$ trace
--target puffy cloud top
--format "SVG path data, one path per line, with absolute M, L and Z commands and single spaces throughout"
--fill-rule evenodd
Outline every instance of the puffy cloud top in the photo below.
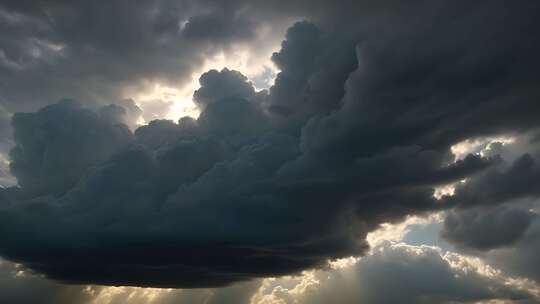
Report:
M 509 134 L 519 137 L 536 132 L 539 127 L 539 43 L 528 34 L 540 21 L 527 5 L 509 4 L 502 12 L 500 5 L 488 10 L 475 4 L 444 4 L 437 7 L 418 5 L 419 23 L 403 23 L 393 31 L 374 27 L 381 35 L 368 35 L 361 22 L 339 25 L 339 20 L 300 21 L 292 26 L 272 60 L 281 70 L 269 91 L 257 92 L 242 73 L 228 69 L 207 71 L 200 78 L 201 87 L 193 95 L 202 113 L 197 119 L 185 117 L 176 122 L 158 119 L 131 131 L 141 110 L 131 101 L 98 107 L 66 101 L 46 106 L 38 111 L 13 114 L 14 148 L 10 151 L 12 171 L 20 187 L 0 190 L 0 255 L 48 277 L 68 283 L 170 287 L 214 287 L 257 278 L 298 273 L 306 269 L 325 267 L 329 259 L 362 255 L 368 250 L 366 235 L 384 223 L 401 221 L 407 216 L 454 208 L 445 225 L 445 236 L 454 243 L 483 250 L 519 244 L 535 218 L 532 214 L 500 206 L 517 199 L 539 197 L 537 155 L 526 153 L 511 163 L 495 155 L 469 155 L 455 162 L 451 150 L 452 145 L 471 138 Z M 168 15 L 166 6 L 145 10 L 133 9 L 144 23 L 124 21 L 106 35 L 92 35 L 80 42 L 71 30 L 62 34 L 74 40 L 73 50 L 94 59 L 92 46 L 104 46 L 114 58 L 136 45 L 142 48 L 130 54 L 129 63 L 140 62 L 141 66 L 125 68 L 135 79 L 155 73 L 154 63 L 166 64 L 159 55 L 176 51 L 175 34 L 196 44 L 219 38 L 235 41 L 252 37 L 251 18 L 211 10 L 190 17 L 182 30 Z M 492 294 L 509 295 L 502 285 L 490 285 L 478 277 L 457 280 L 447 262 L 425 247 L 419 257 L 402 250 L 393 250 L 384 260 L 401 259 L 429 266 L 421 281 L 441 272 L 448 285 L 436 287 L 437 292 L 420 291 L 430 299 L 450 302 L 448 287 L 462 288 L 470 300 L 480 300 Z M 465 180 L 452 197 L 434 198 L 435 188 Z M 499 228 L 490 225 L 486 214 L 502 225 L 514 227 L 492 238 L 481 236 Z M 59 22 L 78 25 L 77 16 L 61 9 Z M 478 209 L 493 203 L 493 213 L 459 213 Z M 140 30 L 140 35 L 121 35 L 127 26 Z M 397 266 L 397 277 L 410 272 L 406 264 Z M 190 48 L 181 67 L 198 53 Z M 119 10 L 107 10 L 106 21 L 112 19 Z M 401 19 L 373 8 L 381 17 Z M 468 282 L 478 280 L 478 290 L 470 289 Z M 376 279 L 366 286 L 382 287 Z M 150 48 L 155 57 L 144 57 Z M 250 6 L 238 4 L 249 13 Z

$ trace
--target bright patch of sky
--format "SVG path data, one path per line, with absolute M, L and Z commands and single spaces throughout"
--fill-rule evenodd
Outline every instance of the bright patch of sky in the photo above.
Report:
M 270 59 L 272 54 L 280 49 L 278 44 L 266 49 L 254 51 L 243 46 L 238 46 L 226 51 L 222 51 L 206 58 L 205 62 L 200 69 L 192 73 L 190 81 L 185 85 L 179 88 L 168 86 L 158 83 L 148 83 L 143 85 L 143 89 L 131 89 L 125 92 L 125 97 L 133 98 L 135 101 L 144 111 L 146 107 L 152 107 L 152 104 L 158 102 L 167 106 L 167 109 L 163 113 L 162 117 L 154 117 L 154 119 L 161 118 L 170 119 L 175 121 L 184 116 L 198 117 L 199 111 L 192 98 L 194 91 L 200 88 L 199 77 L 204 73 L 212 69 L 219 70 L 226 68 L 239 71 L 249 79 L 256 90 L 257 91 L 268 89 L 273 85 L 276 76 L 279 71 Z M 149 123 L 146 119 L 140 123 Z

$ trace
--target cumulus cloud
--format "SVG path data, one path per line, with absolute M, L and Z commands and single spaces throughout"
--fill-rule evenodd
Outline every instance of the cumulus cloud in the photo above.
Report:
M 538 196 L 538 184 L 540 181 L 540 168 L 537 159 L 527 152 L 508 164 L 492 168 L 476 178 L 472 179 L 466 183 L 457 185 L 454 196 L 448 198 L 448 203 L 456 203 L 461 207 L 465 207 L 484 204 L 494 205 L 503 203 L 514 200 L 526 198 L 533 198 Z
M 64 101 L 33 112 L 13 114 L 14 148 L 11 152 L 11 170 L 21 186 L 0 191 L 0 254 L 52 279 L 68 283 L 165 287 L 215 287 L 264 277 L 296 274 L 307 269 L 327 267 L 328 260 L 368 253 L 367 234 L 385 223 L 397 223 L 411 215 L 420 215 L 451 208 L 457 208 L 446 220 L 446 239 L 481 250 L 521 244 L 533 226 L 531 214 L 495 206 L 490 218 L 513 228 L 491 239 L 480 236 L 494 229 L 484 210 L 464 215 L 460 211 L 537 197 L 538 158 L 531 150 L 511 162 L 493 153 L 453 158 L 451 146 L 468 139 L 509 134 L 519 137 L 538 130 L 538 53 L 540 45 L 526 34 L 540 21 L 527 5 L 492 3 L 489 10 L 475 4 L 459 5 L 444 1 L 434 5 L 415 5 L 420 21 L 408 23 L 393 31 L 373 25 L 346 32 L 350 18 L 330 20 L 339 9 L 316 1 L 314 8 L 329 7 L 328 19 L 313 15 L 320 25 L 306 21 L 295 23 L 288 31 L 279 51 L 271 56 L 280 71 L 268 92 L 257 92 L 242 73 L 228 69 L 207 71 L 199 78 L 201 87 L 193 95 L 202 112 L 197 119 L 185 117 L 176 122 L 158 119 L 136 129 L 134 124 L 143 113 L 132 100 L 97 108 Z M 172 72 L 196 64 L 201 45 L 218 38 L 232 42 L 248 39 L 254 34 L 240 31 L 254 20 L 243 15 L 254 8 L 240 3 L 245 12 L 197 11 L 180 29 L 174 5 L 162 7 L 154 3 L 130 9 L 134 17 L 101 34 L 108 24 L 89 26 L 76 14 L 80 9 L 52 11 L 57 23 L 74 25 L 60 36 L 73 39 L 65 54 L 80 54 L 92 59 L 81 70 L 102 64 L 101 59 L 128 66 L 108 73 L 106 84 L 120 85 L 127 80 L 180 77 Z M 427 264 L 416 285 L 399 291 L 412 302 L 480 301 L 485 299 L 526 297 L 477 273 L 458 270 L 437 249 L 388 246 L 378 255 L 368 256 L 359 264 L 360 280 L 363 299 L 377 303 L 398 301 L 389 294 L 374 294 L 388 280 L 406 281 L 407 275 Z M 465 180 L 452 197 L 434 198 L 435 188 Z M 40 21 L 42 10 L 10 5 L 11 10 Z M 401 19 L 376 7 L 372 11 L 397 23 L 411 18 L 405 10 Z M 112 4 L 103 19 L 110 22 L 125 13 Z M 174 42 L 177 34 L 193 42 L 181 50 Z M 399 262 L 391 270 L 379 269 L 379 260 Z M 185 50 L 181 62 L 171 63 L 172 58 Z M 431 282 L 432 275 L 445 279 L 444 284 Z M 75 30 L 84 23 L 83 35 Z M 94 13 L 90 3 L 82 6 Z M 390 273 L 390 279 L 377 276 Z
M 449 212 L 445 220 L 441 234 L 446 240 L 456 245 L 460 251 L 481 257 L 493 265 L 509 274 L 540 282 L 537 259 L 533 258 L 539 251 L 538 241 L 539 205 L 537 187 L 539 179 L 538 170 L 538 144 L 533 135 L 528 135 L 517 138 L 510 144 L 503 144 L 496 142 L 488 144 L 480 153 L 487 155 L 499 155 L 503 161 L 482 173 L 469 179 L 464 183 L 459 183 L 455 188 L 454 195 L 443 199 L 450 204 L 454 204 L 458 207 L 453 211 Z
M 362 258 L 354 265 L 325 272 L 321 271 L 290 281 L 283 279 L 267 283 L 254 298 L 256 304 L 293 303 L 385 303 L 478 303 L 491 300 L 508 301 L 507 303 L 535 302 L 534 296 L 521 286 L 509 284 L 508 279 L 500 275 L 492 268 L 483 266 L 476 261 L 454 253 L 443 253 L 438 247 L 404 245 L 386 242 L 374 248 L 372 253 Z
M 14 115 L 12 122 L 14 130 L 15 147 L 10 152 L 11 161 L 10 165 L 11 171 L 17 178 L 19 185 L 31 194 L 62 194 L 75 185 L 88 168 L 105 160 L 120 147 L 127 144 L 130 139 L 130 133 L 126 126 L 117 120 L 119 113 L 124 108 L 105 108 L 101 115 L 80 107 L 77 103 L 68 100 L 58 104 L 49 106 L 35 113 L 18 113 Z
M 259 28 L 264 20 L 254 18 L 251 10 L 242 14 L 238 13 L 245 5 L 239 1 L 235 3 L 222 3 L 215 1 L 183 1 L 154 0 L 134 5 L 125 1 L 97 3 L 82 1 L 40 1 L 31 3 L 7 0 L 0 5 L 0 23 L 5 33 L 0 40 L 0 101 L 10 112 L 23 111 L 33 111 L 64 98 L 72 98 L 84 103 L 108 104 L 137 95 L 156 84 L 178 88 L 190 83 L 193 72 L 200 73 L 200 69 L 208 57 L 222 51 L 226 52 L 237 43 L 260 42 Z M 264 39 L 274 39 L 272 35 L 266 35 Z
M 498 247 L 512 245 L 521 238 L 530 225 L 535 219 L 536 215 L 534 213 L 518 209 L 510 209 L 503 207 L 499 207 L 494 209 L 481 209 L 452 212 L 446 217 L 442 234 L 446 239 L 462 247 L 486 250 Z
M 281 50 L 272 55 L 272 60 L 281 71 L 277 74 L 274 85 L 270 89 L 270 94 L 266 106 L 277 122 L 283 124 L 283 128 L 293 128 L 289 131 L 296 131 L 304 125 L 309 118 L 316 115 L 324 115 L 340 107 L 340 101 L 344 93 L 344 83 L 350 73 L 356 68 L 357 64 L 354 52 L 354 41 L 341 34 L 337 35 L 323 32 L 313 24 L 306 22 L 298 22 L 287 31 L 286 37 L 281 46 Z
M 518 201 L 511 204 L 493 209 L 482 207 L 478 208 L 461 210 L 448 216 L 443 227 L 442 234 L 448 241 L 456 245 L 459 250 L 468 254 L 477 256 L 509 275 L 534 281 L 540 283 L 539 265 L 537 257 L 540 252 L 540 221 L 538 215 L 539 201 Z
M 221 71 L 211 70 L 202 74 L 199 80 L 201 87 L 194 92 L 193 100 L 199 105 L 203 107 L 224 98 L 235 98 L 252 99 L 255 95 L 255 91 L 252 85 L 244 75 L 237 71 L 231 70 L 225 68 Z

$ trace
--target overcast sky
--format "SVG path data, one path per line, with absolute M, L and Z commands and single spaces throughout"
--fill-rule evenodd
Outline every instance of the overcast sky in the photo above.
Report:
M 127 1 L 0 0 L 0 295 L 0 303 L 84 304 L 145 303 L 303 304 L 322 303 L 540 303 L 540 38 L 540 3 L 534 0 L 514 1 L 397 1 L 340 0 L 258 1 L 171 0 Z

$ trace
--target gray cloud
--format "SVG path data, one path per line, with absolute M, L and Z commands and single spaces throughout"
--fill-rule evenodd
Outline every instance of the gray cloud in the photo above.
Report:
M 445 225 L 442 234 L 450 241 L 457 245 L 458 249 L 468 254 L 477 256 L 509 275 L 528 279 L 540 283 L 540 277 L 538 255 L 540 251 L 540 221 L 538 215 L 539 205 L 537 201 L 524 201 L 514 202 L 509 205 L 512 209 L 508 207 L 499 208 L 486 212 L 483 207 L 475 212 L 466 209 L 461 211 L 457 215 L 451 215 L 450 221 L 459 221 L 458 225 Z
M 329 33 L 325 34 L 313 24 L 306 22 L 300 22 L 291 27 L 288 31 L 280 51 L 272 54 L 272 60 L 281 71 L 277 75 L 274 86 L 271 87 L 267 107 L 269 112 L 274 114 L 274 119 L 286 129 L 292 127 L 296 133 L 311 117 L 318 115 L 325 115 L 340 106 L 340 101 L 344 94 L 344 83 L 348 76 L 356 67 L 356 59 L 354 53 L 354 40 L 342 34 Z
M 244 4 L 225 5 L 215 2 L 154 0 L 134 4 L 127 1 L 100 3 L 81 1 L 38 1 L 33 3 L 7 0 L 0 5 L 0 23 L 5 32 L 0 41 L 0 101 L 10 112 L 31 111 L 65 98 L 77 99 L 82 103 L 92 103 L 103 104 L 116 103 L 137 91 L 143 91 L 153 83 L 174 87 L 181 87 L 190 81 L 194 71 L 198 71 L 206 58 L 237 43 L 256 42 L 259 38 L 257 33 L 260 23 L 251 20 L 249 11 L 240 16 L 237 12 Z M 181 25 L 184 20 L 189 21 L 182 30 Z M 231 7 L 226 13 L 224 7 Z
M 536 303 L 535 298 L 525 290 L 520 290 L 519 287 L 506 284 L 504 277 L 484 273 L 481 268 L 476 266 L 464 257 L 456 254 L 443 254 L 438 247 L 416 246 L 386 243 L 374 249 L 373 253 L 364 257 L 353 266 L 316 273 L 313 279 L 318 281 L 305 283 L 303 288 L 293 291 L 286 285 L 279 285 L 273 288 L 266 302 L 260 301 L 260 303 L 327 303 L 334 302 L 347 304 L 352 303 L 381 303 L 385 304 L 396 303 L 478 303 L 491 300 L 505 300 L 505 303 Z
M 9 150 L 13 147 L 12 129 L 10 121 L 11 119 L 11 113 L 7 112 L 1 105 L 0 107 L 0 186 L 10 186 L 16 183 L 13 176 L 11 174 L 9 169 L 8 156 Z
M 248 304 L 251 296 L 260 285 L 259 281 L 240 284 L 220 289 L 174 290 L 160 289 L 150 290 L 138 288 L 74 285 L 66 285 L 52 281 L 30 272 L 26 272 L 14 263 L 3 260 L 0 263 L 0 300 L 4 303 L 39 304 L 68 304 L 101 303 L 119 304 L 123 303 L 136 304 L 156 303 L 171 304 L 180 304 L 209 303 L 213 304 L 224 303 Z
M 540 282 L 540 272 L 537 270 L 540 269 L 540 264 L 537 257 L 540 252 L 540 220 L 536 219 L 530 226 L 530 227 L 516 243 L 512 246 L 491 251 L 485 254 L 485 259 L 494 265 L 515 276 L 524 277 Z
M 11 119 L 11 114 L 4 109 L 4 108 L 0 106 L 0 153 L 5 153 L 9 151 L 13 144 L 12 139 L 12 129 L 10 121 Z
M 66 103 L 54 104 L 36 112 L 14 114 L 15 147 L 12 151 L 12 168 L 21 188 L 2 190 L 0 216 L 1 255 L 56 280 L 72 283 L 172 287 L 215 287 L 256 278 L 297 273 L 308 268 L 324 267 L 329 259 L 364 254 L 368 247 L 364 237 L 382 223 L 401 221 L 406 215 L 426 213 L 456 206 L 488 204 L 487 200 L 500 201 L 539 194 L 520 183 L 505 183 L 508 179 L 522 180 L 537 176 L 535 158 L 527 154 L 508 167 L 497 157 L 470 155 L 454 163 L 449 147 L 468 138 L 511 133 L 518 135 L 538 129 L 538 42 L 528 35 L 540 19 L 528 6 L 515 4 L 503 6 L 497 1 L 489 7 L 442 2 L 425 6 L 418 4 L 388 13 L 381 6 L 350 6 L 352 15 L 363 7 L 391 20 L 387 29 L 373 25 L 345 31 L 363 20 L 352 22 L 344 12 L 342 23 L 332 14 L 343 11 L 327 2 L 315 2 L 313 10 L 328 8 L 328 18 L 312 18 L 325 27 L 301 21 L 290 28 L 280 49 L 271 58 L 281 70 L 268 93 L 257 94 L 245 77 L 235 70 L 209 71 L 200 78 L 201 87 L 193 96 L 203 109 L 198 119 L 184 118 L 177 122 L 156 120 L 131 132 L 125 123 L 132 123 L 140 113 L 132 102 L 93 110 Z M 52 17 L 59 24 L 58 41 L 70 41 L 65 55 L 71 60 L 87 60 L 83 66 L 70 64 L 67 72 L 57 65 L 61 76 L 114 62 L 101 85 L 87 87 L 89 91 L 103 93 L 142 78 L 178 81 L 177 71 L 200 63 L 211 40 L 244 41 L 252 36 L 236 30 L 246 24 L 242 14 L 210 17 L 216 11 L 189 13 L 183 34 L 179 34 L 177 10 L 154 3 L 131 7 L 124 12 L 119 2 L 98 10 L 91 3 L 73 7 L 62 3 L 52 7 Z M 433 197 L 434 188 L 466 178 L 470 181 L 444 204 Z M 445 264 L 433 259 L 455 288 L 462 288 L 472 299 L 490 298 L 488 292 L 478 294 L 455 280 Z M 42 7 L 8 7 L 34 19 L 43 20 Z M 192 35 L 193 44 L 175 44 L 176 35 Z M 41 74 L 13 72 L 18 83 Z M 447 298 L 444 285 L 440 294 L 425 293 L 436 301 Z M 476 186 L 494 182 L 493 192 L 484 192 Z M 413 16 L 419 21 L 389 31 Z M 99 25 L 94 22 L 103 10 L 107 11 Z M 500 222 L 513 223 L 510 216 L 503 215 Z M 236 3 L 250 12 L 252 5 Z M 126 12 L 138 18 L 121 18 Z M 501 243 L 515 242 L 513 235 Z M 183 53 L 181 63 L 172 60 Z M 230 28 L 221 24 L 233 21 Z M 501 245 L 490 241 L 488 247 Z
M 479 205 L 496 205 L 518 199 L 536 197 L 540 194 L 538 189 L 538 183 L 540 183 L 540 167 L 538 163 L 538 159 L 527 153 L 522 155 L 510 164 L 495 167 L 488 171 L 464 184 L 457 186 L 455 195 L 447 199 L 448 203 L 457 205 L 464 208 Z
M 58 104 L 49 106 L 36 113 L 19 113 L 15 114 L 12 121 L 16 145 L 10 152 L 11 161 L 10 166 L 11 171 L 18 181 L 19 185 L 31 194 L 62 194 L 75 185 L 88 168 L 101 162 L 109 157 L 120 147 L 127 144 L 130 140 L 130 133 L 124 124 L 116 120 L 118 113 L 103 115 L 99 115 L 81 107 L 73 101 L 65 101 Z M 106 108 L 110 114 L 111 109 Z
M 512 245 L 520 239 L 535 219 L 535 214 L 527 211 L 516 209 L 510 209 L 503 207 L 492 209 L 482 209 L 461 211 L 453 212 L 446 217 L 442 234 L 446 239 L 462 247 L 482 250 L 486 250 L 504 246 L 508 246 Z
M 224 98 L 237 98 L 252 99 L 255 97 L 256 93 L 252 85 L 245 76 L 239 72 L 225 68 L 221 71 L 211 70 L 202 74 L 199 80 L 201 87 L 194 92 L 193 99 L 197 104 L 203 107 Z
M 4 66 L 0 75 L 3 101 L 8 108 L 27 110 L 65 98 L 75 98 L 85 102 L 109 102 L 122 99 L 119 92 L 126 85 L 144 79 L 160 78 L 179 83 L 183 77 L 189 76 L 178 71 L 191 71 L 191 64 L 183 60 L 174 60 L 173 56 L 180 58 L 185 56 L 196 62 L 202 60 L 189 55 L 192 49 L 176 45 L 177 26 L 174 14 L 170 14 L 174 7 L 167 7 L 165 3 L 155 1 L 137 5 L 126 5 L 119 1 L 105 4 L 60 1 L 53 3 L 45 1 L 30 5 L 8 1 L 2 7 L 3 16 L 7 16 L 2 21 L 12 35 L 4 38 L 1 43 L 6 59 L 18 64 L 19 68 L 12 68 Z M 95 67 L 107 66 L 107 72 Z
M 515 144 L 502 145 L 499 143 L 491 144 L 489 149 L 485 150 L 486 154 L 498 154 L 506 160 L 495 166 L 457 186 L 454 195 L 445 199 L 447 204 L 456 204 L 458 209 L 449 213 L 446 219 L 441 233 L 443 237 L 457 246 L 459 250 L 482 257 L 497 267 L 514 276 L 524 277 L 540 282 L 540 275 L 536 256 L 540 251 L 539 240 L 538 193 L 538 183 L 540 179 L 538 172 L 538 143 L 531 140 L 531 136 L 526 136 L 517 139 Z M 523 150 L 531 153 L 523 154 Z
M 181 33 L 186 38 L 191 41 L 195 40 L 196 41 L 205 40 L 213 43 L 222 41 L 227 42 L 231 40 L 248 40 L 252 38 L 256 35 L 254 22 L 249 18 L 250 16 L 240 12 L 217 10 L 210 13 L 192 16 L 187 21 L 183 26 Z M 225 6 L 226 10 L 229 6 Z
M 59 304 L 80 303 L 87 303 L 91 300 L 92 296 L 84 291 L 84 286 L 67 286 L 38 277 L 29 273 L 25 273 L 13 263 L 4 260 L 0 260 L 0 301 L 7 303 L 36 304 L 48 304 L 55 303 Z

